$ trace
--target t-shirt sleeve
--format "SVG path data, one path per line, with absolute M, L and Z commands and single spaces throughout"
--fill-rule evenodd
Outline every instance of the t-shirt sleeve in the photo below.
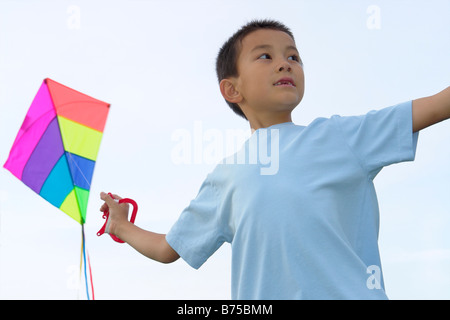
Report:
M 189 206 L 185 208 L 178 219 L 166 235 L 166 240 L 173 249 L 193 268 L 198 269 L 224 242 L 229 240 L 226 234 L 226 224 L 223 219 L 218 210 L 220 201 L 219 200 L 218 193 L 215 187 L 208 178 L 203 183 L 196 198 L 190 202 Z
M 412 118 L 412 101 L 408 101 L 400 104 L 375 111 L 372 111 L 362 116 L 355 116 L 345 117 L 335 116 L 332 118 L 337 125 L 348 145 L 359 161 L 363 169 L 373 178 L 384 166 L 405 161 L 414 161 L 418 137 L 418 132 L 413 133 Z

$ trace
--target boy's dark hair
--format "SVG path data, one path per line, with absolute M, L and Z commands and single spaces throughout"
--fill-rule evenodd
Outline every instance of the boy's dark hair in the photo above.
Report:
M 241 43 L 245 36 L 246 36 L 252 32 L 262 29 L 267 29 L 281 31 L 287 33 L 295 42 L 294 37 L 290 29 L 280 22 L 273 20 L 253 20 L 242 27 L 226 41 L 219 51 L 216 62 L 216 71 L 219 83 L 222 80 L 229 77 L 234 77 L 238 76 L 237 63 Z M 227 103 L 234 112 L 240 116 L 246 119 L 246 117 L 242 111 L 238 104 L 233 103 L 226 101 Z

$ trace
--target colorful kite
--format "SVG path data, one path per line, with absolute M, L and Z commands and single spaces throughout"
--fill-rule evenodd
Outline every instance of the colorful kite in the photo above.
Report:
M 86 282 L 87 286 L 85 244 L 84 227 L 90 187 L 99 148 L 110 105 L 106 103 L 83 94 L 47 78 L 43 82 L 28 111 L 24 121 L 18 133 L 4 167 L 39 195 L 58 208 L 82 225 L 82 251 L 84 259 Z M 91 277 L 92 296 L 93 295 L 92 276 Z M 87 295 L 89 300 L 89 294 L 87 289 Z

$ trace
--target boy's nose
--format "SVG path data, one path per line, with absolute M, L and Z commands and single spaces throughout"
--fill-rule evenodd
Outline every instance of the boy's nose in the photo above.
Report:
M 292 70 L 290 65 L 287 63 L 283 63 L 279 68 L 279 70 L 277 71 L 281 72 L 285 70 L 289 72 L 291 72 L 291 70 Z

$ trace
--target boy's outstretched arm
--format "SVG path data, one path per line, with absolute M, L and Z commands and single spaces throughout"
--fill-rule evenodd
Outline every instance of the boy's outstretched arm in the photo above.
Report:
M 427 127 L 442 121 L 450 118 L 450 87 L 447 88 L 436 94 L 431 96 L 413 100 L 412 105 L 413 127 L 413 132 L 419 131 Z
M 142 229 L 128 221 L 128 203 L 119 204 L 115 201 L 107 194 L 103 192 L 99 195 L 105 202 L 99 210 L 103 212 L 107 209 L 109 209 L 109 223 L 108 232 L 120 238 L 142 254 L 154 260 L 164 263 L 170 263 L 176 261 L 179 257 L 179 256 L 166 241 L 165 234 L 156 233 Z M 121 197 L 114 195 L 118 200 Z

